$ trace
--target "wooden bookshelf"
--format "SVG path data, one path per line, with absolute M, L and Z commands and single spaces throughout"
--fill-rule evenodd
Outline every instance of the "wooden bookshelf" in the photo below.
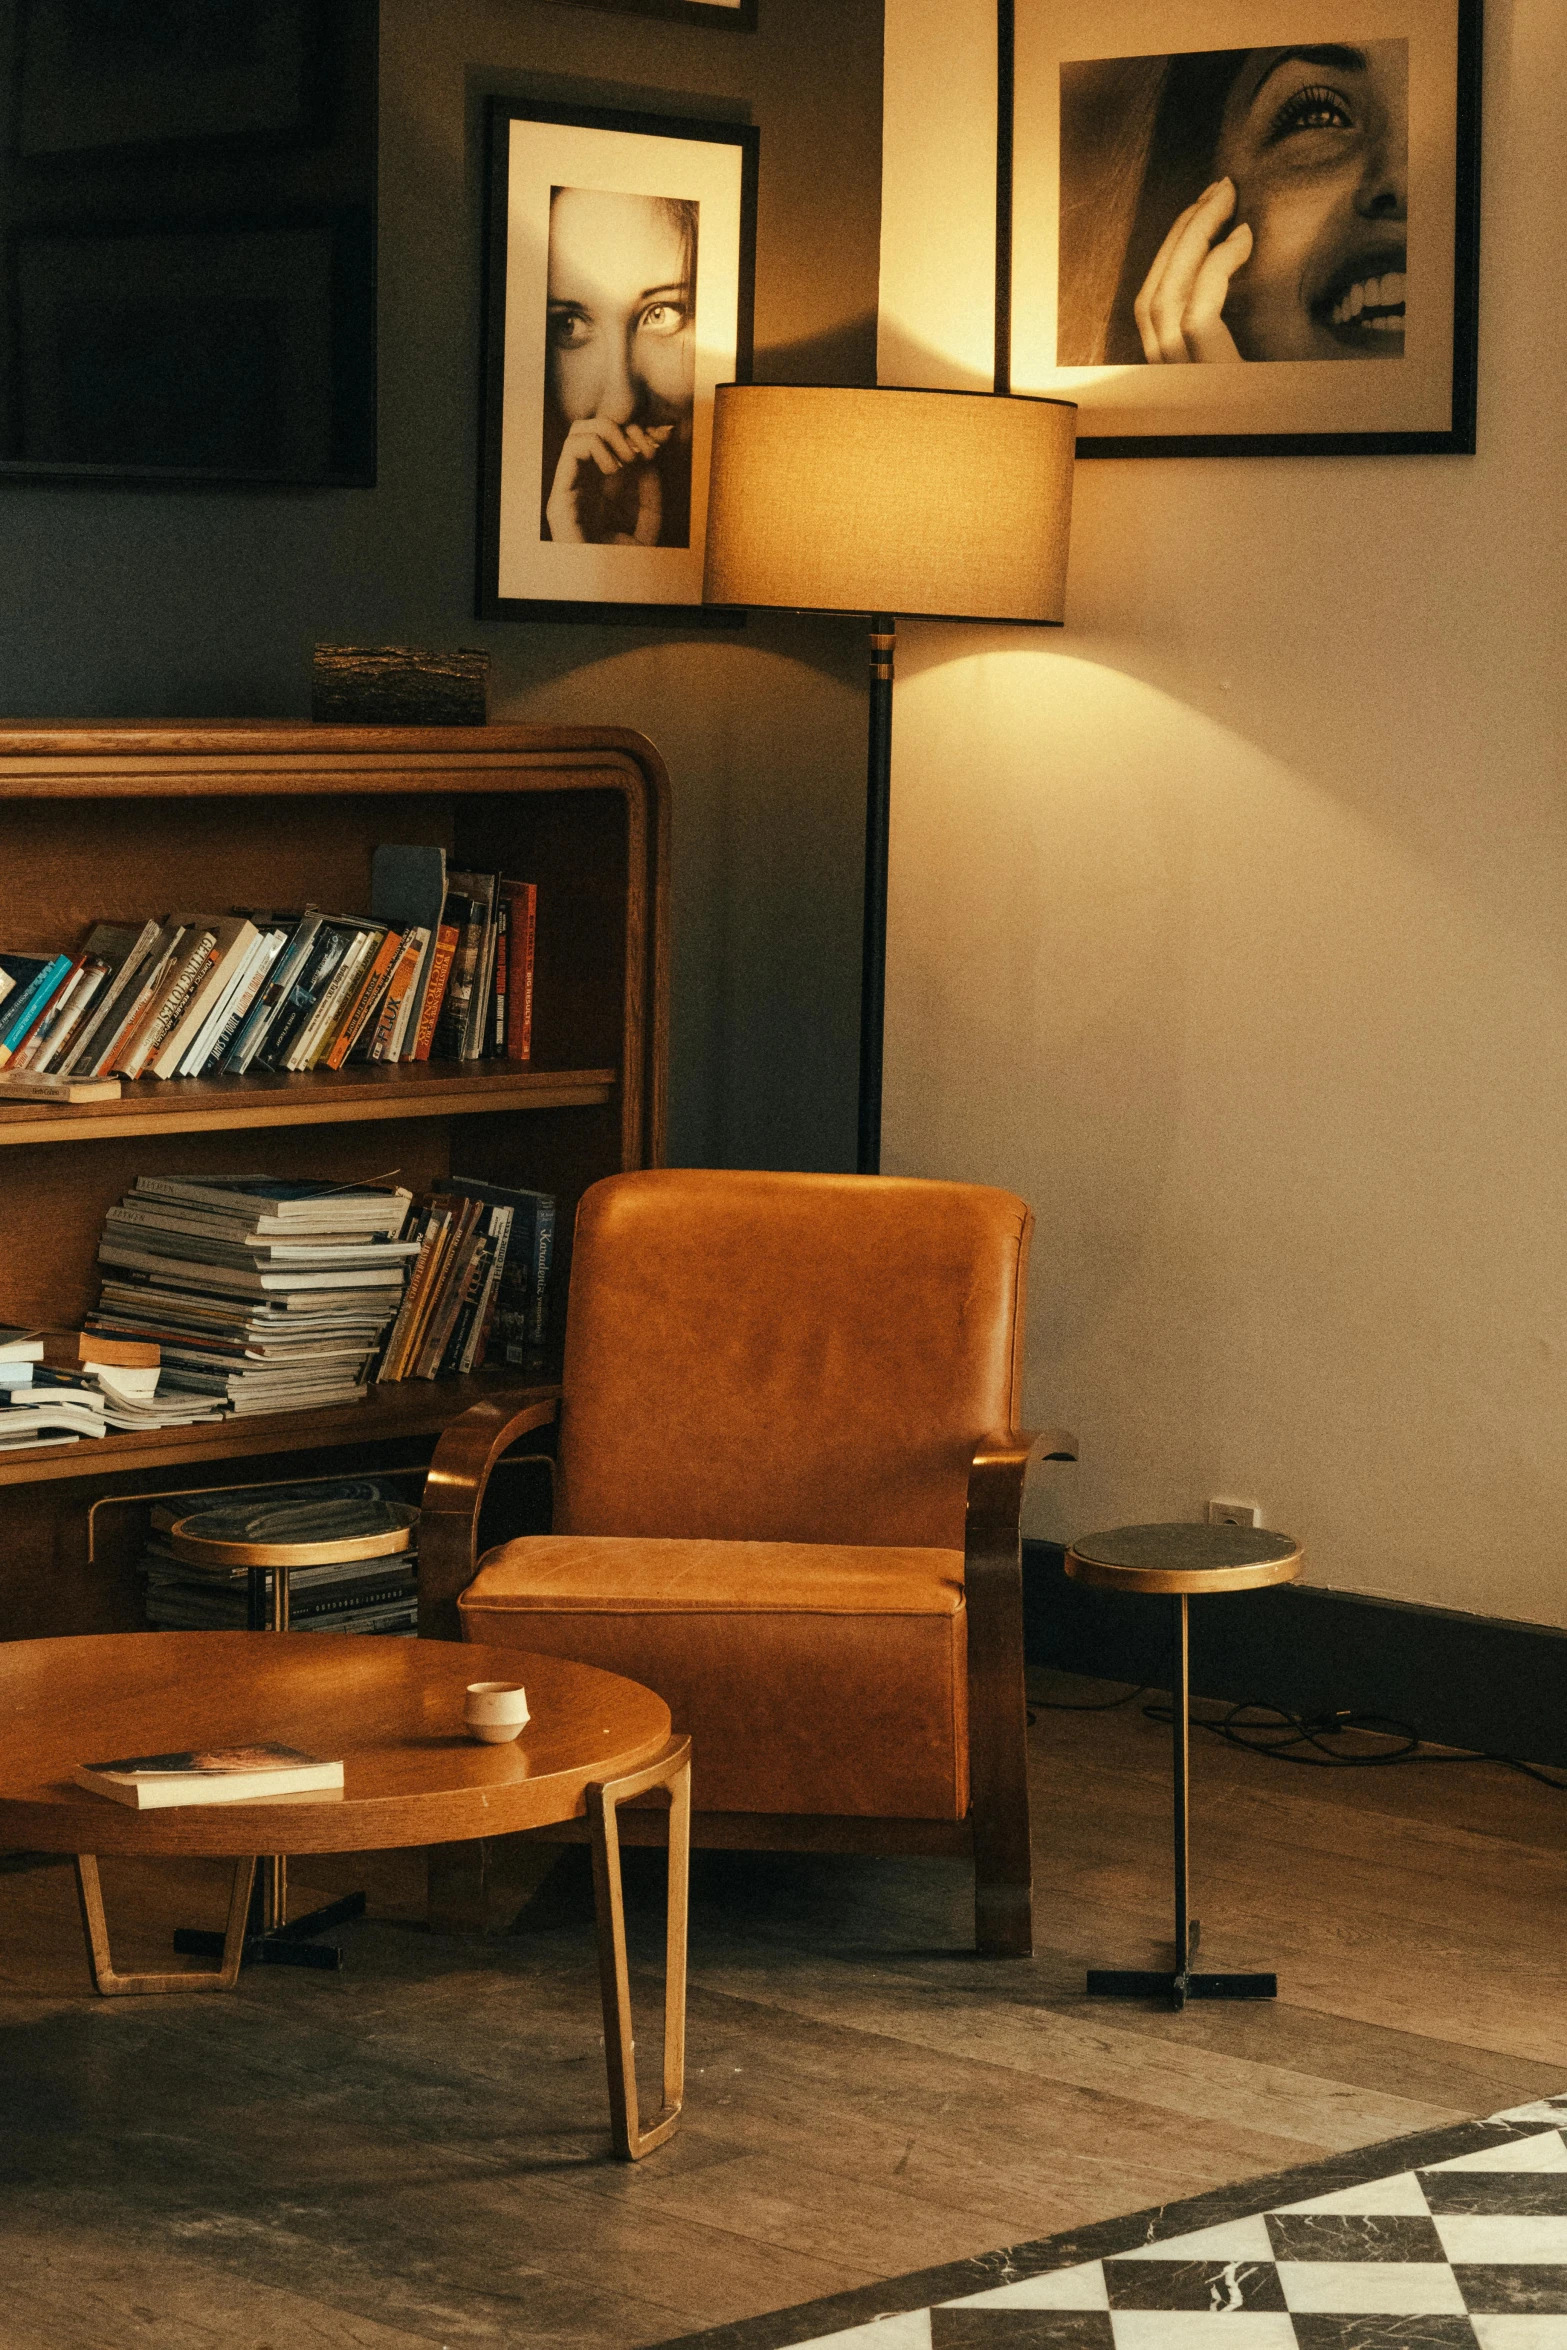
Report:
M 576 1199 L 600 1175 L 663 1161 L 666 1100 L 669 824 L 667 776 L 646 739 L 620 729 L 406 729 L 161 722 L 0 727 L 0 944 L 27 952 L 76 943 L 94 920 L 313 902 L 337 913 L 368 912 L 370 855 L 382 840 L 439 843 L 455 865 L 501 870 L 540 886 L 532 1062 L 433 1063 L 127 1085 L 118 1101 L 61 1105 L 0 1099 L 0 1320 L 73 1327 L 97 1298 L 96 1248 L 104 1210 L 142 1174 L 273 1172 L 356 1182 L 392 1175 L 416 1191 L 451 1173 L 550 1190 L 557 1196 L 556 1342 Z M 88 1571 L 89 1514 L 102 1496 L 230 1483 L 240 1476 L 397 1465 L 424 1460 L 442 1428 L 479 1395 L 521 1385 L 536 1389 L 545 1416 L 556 1389 L 534 1372 L 489 1368 L 464 1381 L 409 1381 L 374 1391 L 364 1404 L 0 1453 L 0 1638 L 124 1627 L 132 1600 L 123 1569 Z

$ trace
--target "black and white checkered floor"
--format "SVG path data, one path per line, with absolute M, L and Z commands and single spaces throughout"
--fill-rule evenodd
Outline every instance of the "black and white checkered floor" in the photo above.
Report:
M 1566 2096 L 1510 2110 L 1481 2123 L 1393 2142 L 1319 2166 L 1036 2244 L 897 2283 L 924 2290 L 920 2307 L 885 2285 L 864 2310 L 821 2306 L 763 2319 L 701 2337 L 717 2350 L 1072 2350 L 1567 2350 L 1567 2100 Z M 997 2280 L 974 2290 L 976 2269 Z M 829 2310 L 849 2323 L 816 2324 Z

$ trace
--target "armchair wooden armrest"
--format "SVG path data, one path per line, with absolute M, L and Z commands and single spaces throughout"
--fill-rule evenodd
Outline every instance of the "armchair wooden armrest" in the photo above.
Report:
M 1034 1459 L 1076 1460 L 1077 1440 L 1065 1430 L 997 1431 L 977 1446 L 970 1468 L 965 1535 L 971 1813 L 974 1844 L 977 1948 L 988 1955 L 1031 1955 L 1031 1850 L 1027 1774 L 1020 1524 L 1026 1474 Z
M 446 1428 L 437 1444 L 424 1485 L 419 1538 L 419 1636 L 457 1641 L 462 1636 L 456 1600 L 477 1572 L 476 1538 L 481 1506 L 489 1478 L 498 1460 L 522 1434 L 555 1421 L 559 1407 L 558 1393 L 543 1395 L 536 1388 L 492 1396 L 472 1406 Z

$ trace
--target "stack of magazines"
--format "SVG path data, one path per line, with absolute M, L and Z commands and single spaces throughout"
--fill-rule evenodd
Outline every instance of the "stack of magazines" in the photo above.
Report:
M 160 1386 L 159 1348 L 90 1339 L 85 1333 L 51 1333 L 0 1326 L 0 1449 L 71 1443 L 85 1437 L 187 1425 L 220 1417 L 218 1401 Z
M 251 1571 L 243 1565 L 214 1564 L 198 1554 L 222 1543 L 329 1543 L 361 1555 L 289 1569 L 289 1623 L 292 1630 L 406 1636 L 417 1633 L 417 1510 L 402 1500 L 390 1480 L 350 1478 L 312 1483 L 243 1488 L 212 1497 L 196 1494 L 163 1498 L 153 1506 L 141 1566 L 146 1581 L 146 1620 L 156 1630 L 244 1629 L 251 1621 Z M 263 1611 L 269 1614 L 271 1573 L 256 1578 L 264 1584 Z
M 401 1303 L 407 1263 L 419 1255 L 419 1241 L 401 1239 L 411 1197 L 402 1189 L 253 1176 L 193 1180 L 145 1175 L 106 1216 L 98 1254 L 105 1273 L 99 1305 L 88 1318 L 88 1332 L 154 1342 L 161 1348 L 161 1387 L 204 1398 L 240 1414 L 314 1408 L 362 1399 L 371 1359 Z

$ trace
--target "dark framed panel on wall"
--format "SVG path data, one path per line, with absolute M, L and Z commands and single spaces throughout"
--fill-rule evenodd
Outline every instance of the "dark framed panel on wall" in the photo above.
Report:
M 567 4 L 684 23 L 698 24 L 708 29 L 756 30 L 758 0 L 567 0 Z
M 0 113 L 7 125 L 0 266 L 0 478 L 198 485 L 372 486 L 376 476 L 377 0 L 251 0 L 216 17 L 209 0 L 162 0 L 155 9 L 80 5 L 77 0 L 12 0 L 0 9 Z
M 1079 456 L 1472 453 L 1476 444 L 1481 0 L 1002 0 L 1003 234 L 1009 331 L 1002 359 L 1014 390 L 1063 394 L 1080 403 Z
M 478 610 L 481 618 L 612 620 L 679 617 L 710 624 L 718 616 L 701 604 L 714 387 L 750 377 L 759 132 L 730 123 L 495 99 L 491 103 Z

